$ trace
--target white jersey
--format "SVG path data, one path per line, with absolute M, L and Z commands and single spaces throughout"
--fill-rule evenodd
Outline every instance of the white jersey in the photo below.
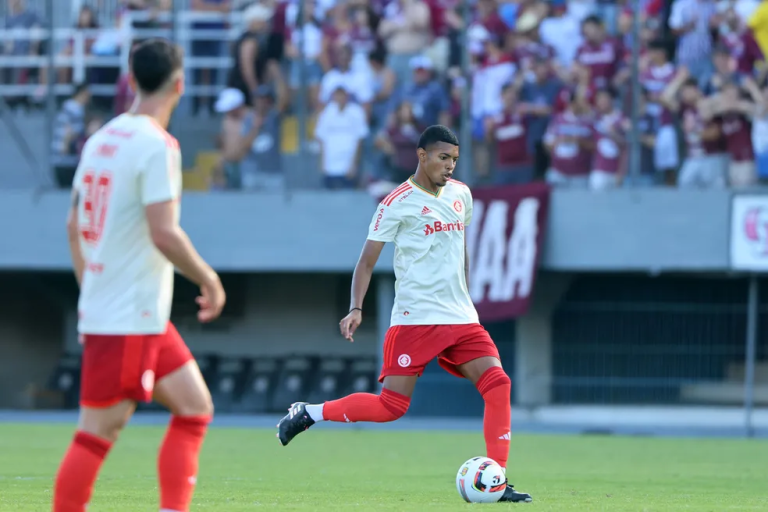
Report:
M 478 323 L 478 316 L 468 291 L 465 273 L 465 227 L 470 224 L 472 216 L 472 197 L 469 188 L 461 182 L 451 180 L 434 195 L 409 179 L 386 197 L 378 206 L 369 228 L 368 240 L 395 243 L 394 269 L 396 278 L 395 289 L 396 295 L 391 318 L 391 325 L 433 325 Z
M 174 277 L 174 266 L 158 251 L 152 242 L 144 208 L 150 204 L 174 200 L 177 220 L 180 213 L 179 201 L 182 182 L 179 143 L 150 117 L 124 114 L 110 122 L 87 140 L 73 184 L 79 195 L 78 224 L 80 245 L 86 264 L 79 297 L 79 332 L 83 334 L 155 334 L 165 332 L 170 315 Z

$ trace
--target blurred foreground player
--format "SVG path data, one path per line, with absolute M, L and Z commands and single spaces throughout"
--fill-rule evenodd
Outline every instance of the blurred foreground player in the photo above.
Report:
M 511 410 L 511 381 L 501 367 L 497 348 L 486 331 L 478 322 L 478 316 L 468 292 L 468 257 L 464 230 L 472 218 L 472 195 L 467 185 L 451 179 L 459 154 L 458 139 L 447 127 L 431 126 L 420 137 L 417 152 L 419 163 L 415 175 L 397 188 L 382 201 L 374 214 L 363 250 L 354 272 L 349 313 L 340 323 L 341 334 L 350 341 L 362 320 L 362 305 L 375 265 L 386 242 L 395 242 L 396 296 L 389 329 L 384 341 L 384 364 L 380 377 L 383 387 L 380 395 L 358 393 L 322 404 L 294 403 L 278 425 L 278 437 L 283 445 L 318 421 L 353 422 L 390 422 L 402 417 L 407 410 L 417 379 L 431 360 L 437 357 L 440 365 L 451 374 L 469 379 L 477 388 L 485 401 L 484 430 L 488 456 L 506 468 L 509 453 Z M 531 495 L 515 491 L 509 484 L 501 502 L 531 502 Z
M 136 407 L 137 402 L 155 400 L 169 408 L 173 417 L 159 452 L 158 463 L 160 506 L 162 512 L 188 512 L 198 471 L 198 455 L 213 412 L 212 401 L 197 364 L 169 318 L 173 293 L 174 267 L 200 287 L 198 320 L 206 323 L 218 317 L 225 303 L 225 294 L 218 275 L 203 261 L 180 226 L 181 166 L 179 144 L 165 129 L 184 89 L 181 50 L 165 40 L 154 39 L 138 45 L 131 56 L 131 81 L 138 95 L 131 111 L 116 118 L 88 139 L 73 185 L 73 201 L 68 220 L 69 241 L 75 273 L 80 286 L 78 329 L 84 346 L 83 351 L 80 418 L 77 431 L 56 477 L 53 504 L 53 512 L 85 512 L 102 462 Z

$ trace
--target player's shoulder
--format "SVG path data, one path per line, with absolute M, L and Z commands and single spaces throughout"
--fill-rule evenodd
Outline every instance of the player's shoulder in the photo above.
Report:
M 407 204 L 409 198 L 412 194 L 414 190 L 410 180 L 408 180 L 399 185 L 381 200 L 380 205 L 385 206 L 391 209 L 398 209 L 402 208 L 402 205 Z
M 471 198 L 471 191 L 468 185 L 460 181 L 453 179 L 449 179 L 448 182 L 447 187 L 449 187 L 449 191 L 457 195 L 462 195 L 467 196 Z
M 140 143 L 142 147 L 157 150 L 165 148 L 168 149 L 179 149 L 179 142 L 168 131 L 161 127 L 158 123 L 148 116 L 139 116 L 128 114 L 122 114 L 111 121 L 107 125 L 102 128 L 108 134 L 125 140 Z

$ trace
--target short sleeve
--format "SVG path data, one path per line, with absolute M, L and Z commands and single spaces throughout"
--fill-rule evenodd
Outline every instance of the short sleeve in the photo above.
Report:
M 374 214 L 369 227 L 368 240 L 383 242 L 393 242 L 397 234 L 401 220 L 396 210 L 389 206 L 379 204 Z
M 148 156 L 141 170 L 140 183 L 142 204 L 146 205 L 173 200 L 179 197 L 181 190 L 181 160 L 178 147 L 170 144 L 157 144 Z
M 465 203 L 465 218 L 464 222 L 465 226 L 469 226 L 471 224 L 473 213 L 473 199 L 471 191 L 468 188 L 466 192 Z

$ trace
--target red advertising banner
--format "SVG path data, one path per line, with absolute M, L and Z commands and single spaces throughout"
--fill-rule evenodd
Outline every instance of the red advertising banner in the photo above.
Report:
M 499 321 L 519 317 L 527 312 L 546 231 L 550 194 L 550 187 L 544 183 L 534 183 L 529 185 L 473 189 L 473 218 L 466 232 L 470 264 L 470 275 L 469 288 L 471 296 L 482 321 Z

